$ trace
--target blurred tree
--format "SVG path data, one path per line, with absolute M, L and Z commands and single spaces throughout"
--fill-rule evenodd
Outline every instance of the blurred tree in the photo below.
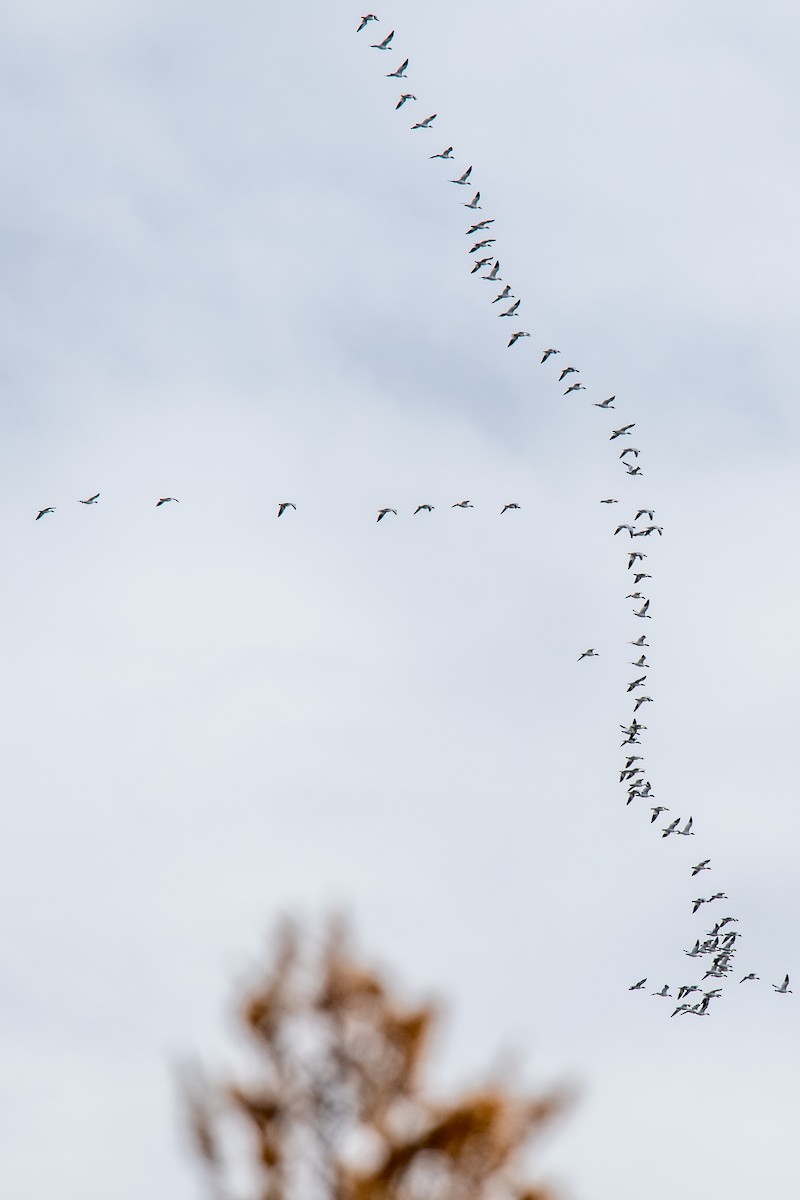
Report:
M 535 1100 L 519 1098 L 496 1086 L 470 1093 L 448 1104 L 431 1099 L 425 1094 L 422 1077 L 436 1013 L 432 1007 L 406 1008 L 393 997 L 379 975 L 357 964 L 341 928 L 335 928 L 317 954 L 305 949 L 295 927 L 284 925 L 268 975 L 244 998 L 241 1017 L 258 1051 L 254 1079 L 219 1088 L 188 1080 L 186 1087 L 193 1134 L 215 1196 L 229 1198 L 234 1186 L 261 1200 L 550 1200 L 551 1192 L 519 1182 L 521 1152 L 563 1106 L 564 1096 L 554 1094 Z M 251 1151 L 231 1152 L 231 1139 L 242 1125 L 249 1128 Z M 253 1160 L 242 1173 L 242 1158 Z

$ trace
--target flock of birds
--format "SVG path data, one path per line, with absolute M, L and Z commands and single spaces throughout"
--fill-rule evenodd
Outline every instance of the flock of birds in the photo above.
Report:
M 649 824 L 657 829 L 662 839 L 695 837 L 694 817 L 674 816 L 668 806 L 657 803 L 641 748 L 647 727 L 638 720 L 639 709 L 654 702 L 647 692 L 649 667 L 647 631 L 629 640 L 630 664 L 638 674 L 626 686 L 626 696 L 633 704 L 633 712 L 620 725 L 625 756 L 619 771 L 619 782 L 626 788 L 626 806 L 643 802 L 649 806 Z M 672 988 L 667 983 L 650 995 L 678 1001 L 670 1016 L 688 1015 L 709 1016 L 711 1002 L 722 995 L 724 983 L 738 980 L 739 985 L 758 981 L 760 977 L 752 970 L 740 976 L 734 965 L 741 936 L 738 917 L 726 913 L 694 940 L 694 945 L 683 954 L 705 968 L 701 979 Z M 518 319 L 523 303 L 501 273 L 494 217 L 471 218 L 465 235 L 473 241 L 468 251 L 471 274 L 500 288 L 490 304 L 504 306 L 495 312 L 499 319 Z M 640 548 L 643 539 L 663 536 L 663 527 L 655 522 L 655 509 L 633 504 L 630 519 L 617 524 L 613 536 L 626 535 L 638 545 L 626 550 L 628 578 L 632 588 L 625 598 L 636 603 L 630 612 L 636 620 L 652 620 L 650 597 L 644 591 L 652 577 L 648 553 Z M 624 478 L 642 478 L 644 474 L 640 460 L 641 450 L 630 443 L 637 422 L 629 420 L 609 429 L 607 440 L 618 448 L 617 463 L 625 470 Z M 587 390 L 577 366 L 555 364 L 561 350 L 551 346 L 541 350 L 540 366 L 556 367 L 557 385 L 564 385 L 563 397 Z M 482 211 L 482 194 L 473 178 L 473 165 L 458 165 L 447 182 L 475 193 L 462 205 L 473 214 Z M 691 899 L 691 914 L 705 913 L 707 905 L 726 903 L 728 896 L 724 890 Z M 369 44 L 372 49 L 384 54 L 394 50 L 395 30 Z M 405 81 L 411 60 L 405 56 L 397 67 L 386 73 L 387 79 Z M 513 330 L 506 345 L 510 349 L 533 335 L 523 328 Z M 616 411 L 615 394 L 589 404 L 603 412 Z M 438 116 L 435 112 L 412 124 L 411 131 L 430 130 Z M 356 32 L 373 29 L 380 18 L 369 12 L 361 18 Z M 710 856 L 691 866 L 691 879 L 713 868 Z M 396 111 L 418 101 L 415 94 L 403 90 L 394 106 Z M 452 144 L 428 158 L 447 162 L 456 161 Z M 780 984 L 771 984 L 775 994 L 791 994 L 788 973 Z M 595 646 L 581 652 L 577 662 L 600 656 Z M 645 992 L 646 976 L 629 987 L 630 992 Z M 606 497 L 599 502 L 609 506 L 621 503 L 617 497 Z M 380 511 L 378 520 L 395 511 L 387 508 Z M 667 812 L 671 818 L 665 825 L 657 824 Z M 466 501 L 456 507 L 470 507 Z
M 278 503 L 277 514 L 278 519 L 289 509 L 296 510 L 296 504 L 288 501 L 283 501 Z M 390 507 L 385 507 L 378 510 L 377 523 L 390 514 L 398 515 L 397 510 Z M 414 515 L 423 512 L 430 513 L 434 511 L 435 506 L 429 503 L 423 503 L 416 506 L 414 510 Z M 82 505 L 96 505 L 102 493 L 98 492 L 86 499 L 77 501 Z M 500 511 L 501 515 L 508 511 L 521 510 L 521 504 L 514 502 L 510 502 L 503 505 Z M 467 509 L 475 507 L 469 500 L 462 500 L 451 504 L 452 509 Z M 37 521 L 43 517 L 56 511 L 56 506 L 49 506 L 38 510 L 35 519 Z M 157 508 L 169 503 L 180 503 L 176 497 L 161 497 L 155 502 Z

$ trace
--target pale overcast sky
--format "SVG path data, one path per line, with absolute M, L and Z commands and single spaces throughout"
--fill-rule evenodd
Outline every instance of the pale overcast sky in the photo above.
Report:
M 797 773 L 799 418 L 794 382 L 799 270 L 798 12 L 787 3 L 664 2 L 449 4 L 405 0 L 356 37 L 359 9 L 313 0 L 300 4 L 10 0 L 0 21 L 2 192 L 2 472 L 4 827 L 0 865 L 0 1149 L 12 1200 L 196 1199 L 202 1188 L 182 1141 L 172 1064 L 193 1051 L 224 1067 L 236 991 L 279 913 L 349 912 L 366 956 L 394 971 L 412 997 L 439 995 L 449 1010 L 438 1075 L 442 1088 L 474 1082 L 503 1051 L 519 1053 L 523 1080 L 575 1082 L 582 1099 L 537 1161 L 567 1200 L 647 1200 L 787 1194 L 795 1180 L 800 977 Z M 711 922 L 689 902 L 720 888 L 742 934 L 735 979 L 755 970 L 761 982 L 730 985 L 709 1020 L 676 1019 L 651 991 L 697 978 L 684 952 Z M 617 782 L 632 638 L 646 625 L 651 645 L 644 755 L 657 802 L 694 821 L 695 838 L 663 840 Z M 491 285 L 470 276 L 463 189 L 446 182 L 469 165 L 521 315 L 500 321 Z M 647 539 L 652 621 L 632 617 L 625 546 L 612 530 L 641 504 L 654 508 L 665 536 Z M 633 420 L 644 478 L 627 479 L 608 436 L 615 422 L 590 404 L 614 393 L 620 425 Z M 556 368 L 576 365 L 588 390 L 563 398 Z M 408 55 L 408 85 L 384 77 Z M 396 54 L 368 46 L 394 28 Z M 714 870 L 693 882 L 689 866 L 708 856 Z M 508 325 L 533 335 L 507 351 Z M 436 111 L 433 129 L 411 133 L 411 122 Z M 771 991 L 789 970 L 795 996 Z M 452 143 L 453 164 L 428 158 Z M 394 112 L 401 89 L 419 98 Z M 540 368 L 542 347 L 563 352 Z M 298 505 L 277 522 L 278 500 Z

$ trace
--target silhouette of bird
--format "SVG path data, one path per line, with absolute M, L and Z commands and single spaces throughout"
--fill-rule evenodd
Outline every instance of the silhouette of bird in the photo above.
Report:
M 559 382 L 563 381 L 566 376 L 571 373 L 579 373 L 579 369 L 577 369 L 571 366 L 569 366 L 561 370 L 559 377 Z
M 505 511 L 512 510 L 519 510 L 521 506 L 517 503 L 514 502 L 505 504 L 501 511 L 501 516 Z
M 531 336 L 529 332 L 519 331 L 512 334 L 511 338 L 508 343 L 509 348 L 522 338 Z
M 100 493 L 97 493 L 84 500 L 79 500 L 79 503 L 86 505 L 91 505 L 96 504 L 98 499 L 99 499 Z
M 52 507 L 47 507 L 39 510 L 35 519 L 37 522 L 42 517 L 47 514 L 52 513 L 56 510 L 54 506 Z
M 427 504 L 419 504 L 415 510 L 414 515 L 421 511 L 433 512 L 434 506 Z
M 643 989 L 645 982 L 646 984 L 647 977 L 645 977 L 627 989 L 630 991 L 639 990 Z
M 176 498 L 172 497 L 165 497 L 159 499 L 156 503 L 156 507 L 159 507 L 169 502 L 179 502 Z
M 397 511 L 392 508 L 384 508 L 379 511 L 377 518 L 377 522 L 380 522 L 384 517 L 390 513 L 397 515 Z
M 702 871 L 710 869 L 710 859 L 705 859 L 691 868 L 691 873 L 693 877 Z
M 544 350 L 542 359 L 541 360 L 541 364 L 543 364 L 547 361 L 549 357 L 561 353 L 560 350 L 553 348 L 549 348 Z
M 636 423 L 631 423 L 613 431 L 609 439 L 610 440 L 614 440 L 621 436 L 629 435 L 632 428 L 634 428 Z
M 296 505 L 291 502 L 279 502 L 277 517 L 281 517 L 288 508 L 293 508 L 291 509 L 296 510 Z

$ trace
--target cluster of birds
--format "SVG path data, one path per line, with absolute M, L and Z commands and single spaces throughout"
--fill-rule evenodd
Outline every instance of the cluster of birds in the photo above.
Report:
M 739 918 L 725 915 L 683 952 L 691 959 L 702 959 L 708 964 L 700 982 L 679 985 L 674 996 L 679 1002 L 672 1015 L 708 1015 L 711 1001 L 722 995 L 722 984 L 732 978 L 740 931 L 729 929 Z M 633 713 L 620 726 L 626 755 L 618 777 L 627 790 L 626 805 L 656 800 L 643 755 L 629 749 L 642 746 L 642 735 L 648 729 L 637 717 L 642 707 L 655 701 L 647 692 L 649 669 L 647 632 L 627 642 L 639 656 L 630 660 L 637 674 L 626 686 L 626 694 L 633 704 Z M 499 319 L 519 319 L 522 302 L 501 274 L 494 217 L 470 218 L 465 234 L 472 242 L 468 252 L 471 274 L 500 288 L 490 302 Z M 613 537 L 627 533 L 629 540 L 637 539 L 637 548 L 627 550 L 627 578 L 632 581 L 632 591 L 625 596 L 637 606 L 631 609 L 634 618 L 652 621 L 650 597 L 643 591 L 651 577 L 647 552 L 639 548 L 641 539 L 663 536 L 663 526 L 655 523 L 655 510 L 636 505 L 629 520 L 617 524 Z M 609 428 L 607 440 L 618 450 L 617 462 L 627 477 L 643 478 L 640 449 L 631 444 L 637 422 L 630 420 Z M 563 398 L 587 390 L 578 366 L 561 364 L 560 349 L 550 346 L 540 350 L 539 366 L 556 367 L 556 383 L 563 386 Z M 457 165 L 449 184 L 475 191 L 462 205 L 473 215 L 483 211 L 482 195 L 473 176 L 473 165 Z M 694 818 L 678 816 L 658 828 L 662 839 L 695 837 Z M 724 890 L 690 901 L 693 915 L 706 905 L 728 900 Z M 394 29 L 369 45 L 383 54 L 394 50 Z M 616 395 L 590 400 L 590 405 L 603 412 L 616 412 Z M 392 80 L 406 80 L 410 61 L 407 56 L 385 76 Z M 452 144 L 429 156 L 431 160 L 456 162 Z M 512 332 L 506 345 L 510 349 L 533 334 L 520 327 Z M 662 814 L 671 812 L 667 805 L 652 803 L 649 824 L 655 826 Z M 397 111 L 418 100 L 415 94 L 403 90 L 394 106 Z M 434 113 L 411 125 L 412 131 L 430 129 L 439 114 Z M 372 27 L 380 19 L 373 12 L 361 17 L 357 33 Z M 711 858 L 702 859 L 691 868 L 691 878 L 711 868 Z M 788 974 L 781 984 L 771 985 L 777 994 L 790 994 Z M 600 656 L 598 650 L 592 646 L 581 653 L 578 661 Z M 667 984 L 652 995 L 669 998 L 674 995 Z M 760 977 L 751 971 L 741 978 L 740 983 L 756 981 Z M 647 977 L 630 986 L 629 991 L 643 991 Z M 606 497 L 599 502 L 608 506 L 620 503 L 617 497 Z M 714 985 L 704 989 L 705 981 L 714 980 Z M 379 520 L 393 509 L 381 511 Z
M 289 509 L 296 510 L 296 503 L 285 501 L 278 503 L 277 514 L 278 519 Z M 398 515 L 396 508 L 386 507 L 378 510 L 377 519 L 378 523 L 389 514 Z M 414 515 L 423 512 L 430 513 L 434 511 L 435 506 L 429 503 L 423 503 L 416 506 L 414 510 Z M 514 502 L 510 502 L 503 505 L 500 511 L 501 515 L 508 511 L 521 510 L 521 504 Z M 469 500 L 461 500 L 449 506 L 454 509 L 467 509 L 475 507 Z M 83 505 L 96 505 L 102 493 L 98 492 L 86 499 L 77 501 Z M 35 520 L 39 520 L 46 515 L 56 512 L 56 506 L 50 506 L 38 510 Z M 156 502 L 155 507 L 160 507 L 168 503 L 180 503 L 176 497 L 161 497 Z

